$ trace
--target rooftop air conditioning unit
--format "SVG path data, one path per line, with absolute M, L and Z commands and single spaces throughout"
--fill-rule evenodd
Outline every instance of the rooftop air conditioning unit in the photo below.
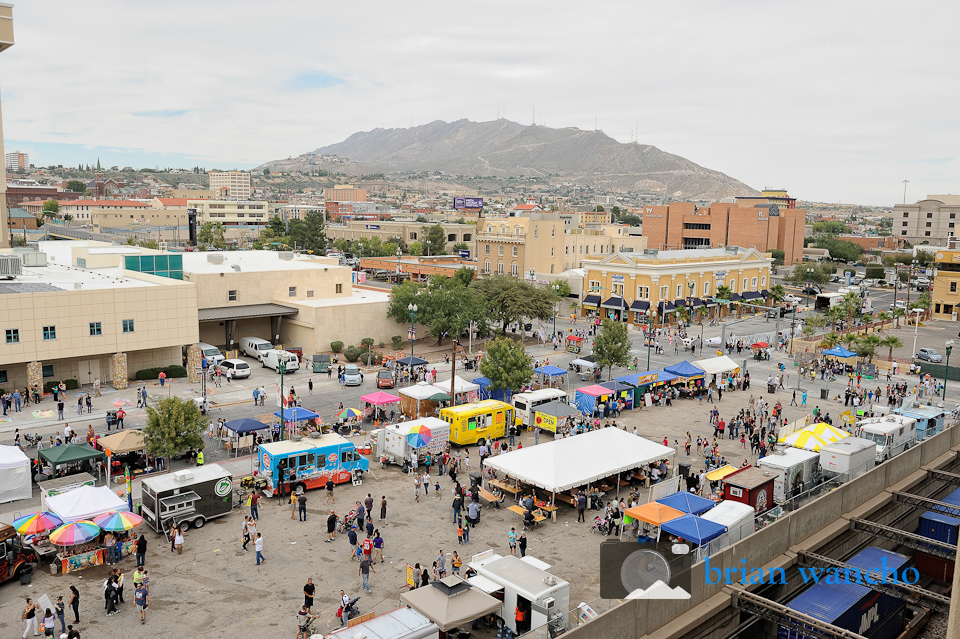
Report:
M 186 482 L 193 479 L 194 475 L 192 471 L 188 470 L 181 470 L 173 473 L 174 481 L 179 482 Z
M 21 253 L 22 262 L 25 267 L 45 267 L 47 264 L 47 255 L 48 254 L 36 251 L 29 251 Z
M 294 253 L 291 251 L 283 251 L 278 254 L 279 259 L 282 260 L 289 261 L 294 259 Z
M 224 264 L 224 255 L 220 253 L 208 253 L 207 256 L 207 262 L 214 264 Z
M 0 277 L 7 279 L 12 279 L 22 274 L 22 268 L 23 264 L 19 255 L 2 255 L 0 258 Z

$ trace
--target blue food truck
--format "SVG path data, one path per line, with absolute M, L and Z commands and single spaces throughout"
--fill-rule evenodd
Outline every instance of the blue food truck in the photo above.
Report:
M 284 492 L 295 492 L 298 488 L 307 489 L 324 486 L 329 477 L 337 484 L 351 481 L 355 472 L 365 472 L 369 470 L 369 461 L 361 455 L 353 443 L 340 435 L 331 433 L 315 437 L 262 444 L 259 448 L 260 473 L 267 481 L 267 492 L 278 495 L 279 484 L 283 484 Z
M 947 418 L 950 414 L 950 412 L 935 406 L 925 405 L 898 408 L 893 411 L 904 416 L 914 418 L 916 422 L 917 440 L 920 441 L 937 434 L 943 431 L 945 427 Z

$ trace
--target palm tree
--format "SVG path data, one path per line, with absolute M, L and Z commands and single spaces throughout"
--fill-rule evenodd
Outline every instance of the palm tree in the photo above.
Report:
M 686 322 L 690 319 L 690 313 L 689 309 L 685 306 L 677 306 L 676 308 L 675 315 L 678 320 Z
M 848 350 L 855 351 L 855 346 L 858 341 L 858 336 L 852 333 L 845 333 L 840 339 L 840 340 Z
M 786 291 L 783 285 L 779 284 L 772 286 L 768 291 L 768 299 L 772 301 L 774 305 L 780 303 L 784 300 L 786 295 Z
M 839 306 L 842 307 L 847 318 L 847 325 L 852 327 L 852 319 L 855 314 L 859 314 L 863 306 L 863 302 L 860 296 L 854 292 L 848 292 L 841 300 Z
M 904 308 L 896 307 L 892 310 L 892 314 L 895 319 L 896 323 L 896 328 L 900 328 L 900 318 L 905 316 L 906 312 Z
M 569 306 L 571 311 L 574 315 L 576 315 L 579 309 L 579 305 L 576 301 L 572 301 Z
M 816 331 L 813 326 L 807 325 L 802 329 L 803 335 L 808 339 L 813 336 Z
M 840 336 L 836 332 L 831 331 L 831 332 L 823 336 L 821 343 L 821 348 L 830 349 L 837 345 L 841 340 Z
M 719 300 L 730 300 L 731 290 L 729 286 L 723 285 L 722 284 L 717 286 L 717 290 L 714 299 Z M 726 304 L 722 304 L 723 308 L 727 309 L 727 315 L 729 312 L 729 306 Z
M 832 306 L 826 311 L 826 315 L 831 324 L 831 330 L 836 330 L 837 323 L 843 319 L 847 314 L 840 304 Z
M 892 353 L 893 349 L 902 347 L 903 343 L 901 339 L 896 336 L 892 335 L 888 335 L 882 340 L 880 345 L 884 347 L 888 348 L 888 360 L 893 361 Z
M 876 334 L 870 334 L 862 337 L 857 341 L 855 350 L 859 358 L 868 358 L 868 362 L 872 362 L 872 358 L 876 353 L 876 349 L 881 345 L 881 340 Z
M 876 313 L 874 320 L 882 325 L 876 330 L 881 331 L 883 327 L 883 323 L 891 319 L 891 315 L 884 311 Z

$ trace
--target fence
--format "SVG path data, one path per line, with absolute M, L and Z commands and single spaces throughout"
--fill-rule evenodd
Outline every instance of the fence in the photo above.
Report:
M 564 619 L 552 621 L 533 629 L 526 633 L 516 636 L 526 639 L 552 639 L 581 625 L 580 615 L 582 608 L 589 607 L 597 616 L 621 604 L 621 600 L 597 598 L 588 602 L 583 602 L 565 612 Z M 582 622 L 587 623 L 589 617 Z

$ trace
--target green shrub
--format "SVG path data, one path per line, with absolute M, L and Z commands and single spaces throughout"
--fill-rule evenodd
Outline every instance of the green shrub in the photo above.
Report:
M 332 352 L 337 353 L 342 352 L 343 348 L 343 341 L 335 341 L 330 344 Z
M 165 373 L 167 378 L 183 378 L 187 377 L 187 373 L 186 368 L 180 365 L 172 365 L 162 368 L 151 368 L 138 370 L 135 374 L 135 379 L 141 381 L 157 379 L 161 371 Z
M 79 388 L 79 384 L 77 380 L 73 379 L 66 379 L 68 380 L 63 380 L 67 390 L 74 390 Z M 45 382 L 43 388 L 45 393 L 51 392 L 54 386 L 59 384 L 59 380 L 50 380 L 52 381 Z
M 402 338 L 401 336 L 394 336 L 391 338 L 392 342 L 392 346 L 394 350 L 398 350 L 402 349 L 403 345 Z
M 361 349 L 354 346 L 349 346 L 346 350 L 344 354 L 347 361 L 352 362 L 357 362 L 360 357 L 362 353 Z
M 363 338 L 361 341 L 361 345 L 363 349 L 369 351 L 374 343 L 376 341 L 372 338 Z
M 381 341 L 379 344 L 379 348 L 383 349 L 385 347 L 385 343 Z

